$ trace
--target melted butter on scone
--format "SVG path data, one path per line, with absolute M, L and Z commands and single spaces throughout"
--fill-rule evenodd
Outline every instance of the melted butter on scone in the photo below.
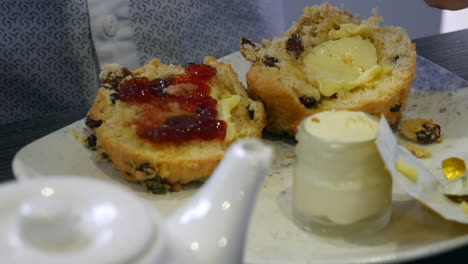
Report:
M 368 24 L 363 23 L 359 25 L 348 23 L 346 24 L 342 24 L 338 30 L 331 30 L 328 34 L 329 38 L 332 39 L 339 39 L 343 38 L 356 36 L 364 34 L 368 31 L 370 30 L 370 28 Z
M 227 123 L 226 140 L 231 141 L 235 136 L 236 131 L 235 124 L 233 123 L 231 118 L 232 116 L 231 114 L 232 110 L 238 106 L 242 98 L 238 95 L 232 95 L 232 96 L 221 99 L 219 103 L 220 105 L 219 118 L 223 120 Z
M 304 60 L 305 69 L 311 76 L 315 76 L 321 94 L 328 97 L 333 95 L 341 90 L 345 90 L 349 91 L 357 87 L 362 87 L 371 82 L 381 71 L 381 67 L 378 63 L 376 48 L 370 40 L 364 39 L 359 35 L 368 30 L 368 25 L 343 24 L 339 30 L 333 30 L 329 32 L 330 40 L 318 45 L 312 49 L 305 55 Z

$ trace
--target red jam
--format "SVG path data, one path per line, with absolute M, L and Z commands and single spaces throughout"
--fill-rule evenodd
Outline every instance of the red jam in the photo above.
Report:
M 124 102 L 141 105 L 135 123 L 137 127 L 137 133 L 139 137 L 158 143 L 181 143 L 192 140 L 210 140 L 215 139 L 224 140 L 227 126 L 225 121 L 216 119 L 217 113 L 216 107 L 217 101 L 210 96 L 210 87 L 205 83 L 214 77 L 217 72 L 215 68 L 209 65 L 201 64 L 189 65 L 182 74 L 172 75 L 164 79 L 157 78 L 151 81 L 145 77 L 138 77 L 130 80 L 121 85 L 118 98 Z

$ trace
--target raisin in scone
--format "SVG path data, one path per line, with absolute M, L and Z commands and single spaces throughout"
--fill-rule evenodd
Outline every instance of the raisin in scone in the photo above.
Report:
M 95 101 L 87 115 L 86 124 L 92 131 L 86 141 L 90 148 L 96 150 L 99 155 L 112 162 L 113 166 L 129 181 L 139 182 L 155 193 L 178 190 L 184 184 L 195 181 L 203 181 L 210 175 L 222 158 L 227 147 L 238 138 L 249 137 L 259 137 L 266 123 L 266 115 L 262 103 L 249 98 L 244 87 L 239 81 L 231 66 L 218 61 L 211 57 L 206 57 L 203 64 L 195 64 L 185 67 L 163 64 L 157 59 L 153 59 L 147 64 L 133 71 L 114 65 L 107 65 L 100 75 L 103 85 L 98 91 Z
M 347 10 L 333 7 L 326 3 L 319 6 L 305 7 L 301 18 L 280 37 L 272 40 L 262 40 L 260 44 L 242 37 L 240 41 L 240 50 L 242 55 L 253 64 L 246 76 L 249 92 L 253 98 L 258 98 L 263 101 L 268 115 L 267 129 L 273 132 L 294 135 L 301 120 L 307 116 L 317 112 L 331 109 L 361 111 L 377 115 L 383 114 L 391 125 L 398 124 L 406 105 L 406 101 L 414 75 L 416 62 L 415 46 L 410 40 L 404 29 L 390 26 L 380 27 L 379 23 L 381 19 L 376 13 L 367 20 L 362 20 Z

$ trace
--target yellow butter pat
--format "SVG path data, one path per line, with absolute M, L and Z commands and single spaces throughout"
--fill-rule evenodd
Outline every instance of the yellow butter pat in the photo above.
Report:
M 341 90 L 345 90 L 349 91 L 355 88 L 364 86 L 373 80 L 381 72 L 381 67 L 378 63 L 376 49 L 370 40 L 364 39 L 360 36 L 355 36 L 334 40 L 330 40 L 315 47 L 305 56 L 304 60 L 306 71 L 316 79 L 321 94 L 328 97 L 333 95 Z
M 413 166 L 407 164 L 401 161 L 397 161 L 396 163 L 396 167 L 397 171 L 414 183 L 417 183 L 418 179 L 418 175 L 417 168 Z
M 233 96 L 226 98 L 224 98 L 220 100 L 221 110 L 219 114 L 220 114 L 221 118 L 222 119 L 228 123 L 226 134 L 226 140 L 232 140 L 235 134 L 235 126 L 233 122 L 232 124 L 232 119 L 231 111 L 240 103 L 241 99 L 242 98 L 238 95 L 233 95 Z
M 370 30 L 368 25 L 366 24 L 362 24 L 358 25 L 350 23 L 346 23 L 348 24 L 342 24 L 338 30 L 331 30 L 328 35 L 330 39 L 338 39 L 347 37 L 351 37 L 363 34 L 364 33 L 369 30 Z
M 468 203 L 464 201 L 463 202 L 459 204 L 459 206 L 465 214 L 468 214 Z

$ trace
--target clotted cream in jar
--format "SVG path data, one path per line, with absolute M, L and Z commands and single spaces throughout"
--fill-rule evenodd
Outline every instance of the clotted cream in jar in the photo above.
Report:
M 379 122 L 378 118 L 362 112 L 342 111 L 326 111 L 305 118 L 298 128 L 296 149 L 297 159 L 293 180 L 293 212 L 296 223 L 302 228 L 311 231 L 336 235 L 373 232 L 380 229 L 388 223 L 391 215 L 392 187 L 391 176 L 385 168 L 377 149 L 375 142 Z

